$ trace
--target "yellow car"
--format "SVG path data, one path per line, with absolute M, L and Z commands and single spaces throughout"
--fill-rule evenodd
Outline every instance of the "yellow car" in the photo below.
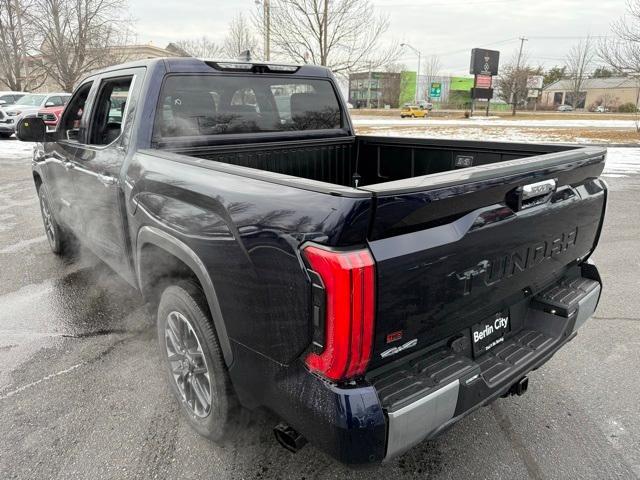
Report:
M 405 105 L 401 110 L 400 114 L 401 118 L 409 117 L 412 118 L 426 118 L 428 114 L 428 109 L 423 109 L 418 106 L 409 105 Z

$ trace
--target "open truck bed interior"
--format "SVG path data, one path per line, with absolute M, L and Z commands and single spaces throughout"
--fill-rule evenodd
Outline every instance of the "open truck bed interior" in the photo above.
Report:
M 477 166 L 492 164 L 570 150 L 579 148 L 565 145 L 543 145 L 447 140 L 358 136 L 320 139 L 259 143 L 208 146 L 166 147 L 164 149 L 177 153 L 204 159 L 348 187 L 362 187 Z

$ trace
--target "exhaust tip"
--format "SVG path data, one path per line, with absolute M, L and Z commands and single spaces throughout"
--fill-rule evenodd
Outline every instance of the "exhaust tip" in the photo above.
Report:
M 280 423 L 274 427 L 273 431 L 277 441 L 283 447 L 293 453 L 295 453 L 301 449 L 308 443 L 304 436 L 288 425 L 284 423 Z

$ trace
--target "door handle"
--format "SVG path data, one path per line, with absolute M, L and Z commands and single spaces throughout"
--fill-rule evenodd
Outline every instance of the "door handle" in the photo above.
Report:
M 66 161 L 64 163 L 64 167 L 68 170 L 70 170 L 75 168 L 75 166 L 72 162 Z
M 107 175 L 105 175 L 99 174 L 98 177 L 101 183 L 102 183 L 106 186 L 110 186 L 118 184 L 118 180 L 114 177 Z

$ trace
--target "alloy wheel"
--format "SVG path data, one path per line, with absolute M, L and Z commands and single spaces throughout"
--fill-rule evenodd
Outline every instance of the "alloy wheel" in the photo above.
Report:
M 181 312 L 174 311 L 168 314 L 165 329 L 165 341 L 167 357 L 172 375 L 184 402 L 192 413 L 200 418 L 208 416 L 211 410 L 212 399 L 211 376 L 200 341 L 191 323 Z

